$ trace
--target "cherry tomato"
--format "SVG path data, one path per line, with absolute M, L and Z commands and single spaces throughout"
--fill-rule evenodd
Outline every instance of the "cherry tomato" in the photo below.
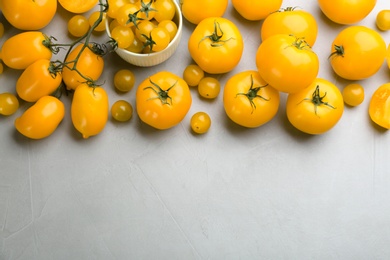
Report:
M 161 22 L 165 20 L 172 20 L 175 14 L 176 10 L 175 6 L 173 2 L 175 0 L 155 0 L 154 5 L 156 10 L 157 10 L 154 16 L 154 19 L 160 23 Z
M 220 90 L 220 81 L 213 77 L 203 77 L 200 81 L 198 85 L 198 92 L 201 97 L 208 99 L 212 99 L 216 98 L 219 94 Z
M 319 78 L 316 78 L 311 85 L 304 89 L 292 94 L 288 94 L 286 105 L 286 110 L 288 119 L 293 126 L 299 130 L 306 133 L 315 135 L 318 134 L 322 134 L 328 131 L 335 126 L 342 116 L 344 109 L 344 104 L 342 95 L 338 88 L 334 84 L 327 80 Z
M 155 9 L 155 4 L 153 0 L 140 0 L 135 3 L 139 11 L 137 16 L 138 16 L 139 19 L 146 20 L 152 20 L 157 12 L 156 7 Z
M 277 11 L 281 6 L 283 1 L 281 0 L 264 0 L 260 1 L 246 0 L 232 0 L 232 2 L 233 6 L 238 13 L 243 17 L 248 20 L 254 21 L 258 20 L 262 20 L 272 13 Z
M 144 80 L 138 87 L 136 94 L 136 108 L 139 118 L 145 123 L 157 129 L 163 130 L 168 129 L 176 125 L 182 121 L 190 109 L 192 102 L 191 94 L 187 83 L 180 77 L 168 71 L 161 71 Z
M 13 114 L 18 110 L 19 106 L 19 102 L 17 98 L 14 94 L 6 92 L 0 94 L 0 115 L 8 116 Z
M 131 3 L 127 3 L 119 8 L 116 13 L 115 15 L 117 20 L 120 25 L 130 27 L 137 25 L 142 20 L 138 18 L 137 13 L 138 15 L 139 10 L 138 6 L 135 4 Z
M 62 80 L 62 76 L 56 68 L 56 64 L 46 59 L 42 59 L 35 62 L 26 68 L 17 80 L 16 85 L 16 90 L 19 97 L 24 100 L 28 102 L 34 102 L 44 96 L 52 94 L 60 85 Z
M 256 128 L 270 121 L 276 114 L 279 108 L 280 98 L 279 92 L 265 82 L 257 71 L 250 70 L 246 71 L 240 72 L 228 79 L 224 88 L 223 99 L 223 103 L 226 114 L 232 121 L 239 125 L 249 128 Z
M 213 17 L 222 17 L 227 9 L 228 4 L 228 0 L 182 0 L 181 5 L 182 13 L 185 19 L 194 24 L 198 24 L 206 18 Z
M 226 73 L 234 69 L 238 64 L 242 55 L 244 46 L 242 36 L 236 25 L 228 19 L 221 17 L 211 17 L 203 20 L 196 26 L 189 39 L 188 44 L 188 48 L 191 56 L 196 63 L 206 72 L 212 74 L 217 74 Z
M 133 32 L 131 28 L 125 26 L 119 25 L 118 24 L 111 32 L 111 37 L 117 42 L 118 46 L 118 48 L 126 49 L 127 48 L 133 43 L 135 37 Z
M 261 77 L 273 87 L 282 92 L 291 93 L 299 91 L 310 85 L 317 76 L 319 69 L 319 60 L 317 55 L 303 39 L 284 34 L 278 34 L 269 37 L 262 42 L 259 47 L 256 56 L 256 64 Z
M 386 57 L 386 44 L 381 35 L 372 29 L 364 26 L 349 26 L 341 31 L 334 40 L 331 48 L 330 63 L 335 73 L 344 79 L 353 80 L 359 80 L 368 78 L 375 74 L 381 67 Z
M 59 4 L 66 10 L 72 13 L 85 13 L 89 11 L 95 7 L 98 3 L 98 0 L 58 0 Z
M 106 21 L 105 23 L 106 17 L 106 13 L 102 13 L 101 21 L 98 23 L 94 29 L 94 31 L 99 32 L 105 31 Z M 95 11 L 90 14 L 88 20 L 89 24 L 91 27 L 94 26 L 95 22 L 96 24 L 100 16 L 100 11 Z
M 111 114 L 112 116 L 116 121 L 123 122 L 129 121 L 131 118 L 133 113 L 133 109 L 130 103 L 124 100 L 118 100 L 112 105 L 111 110 Z
M 57 128 L 60 123 L 63 119 L 65 114 L 65 107 L 63 103 L 57 98 L 52 96 L 43 96 L 35 103 L 30 107 L 19 117 L 15 121 L 15 126 L 18 131 L 23 135 L 29 138 L 34 139 L 40 139 L 45 138 L 51 135 Z
M 341 24 L 347 25 L 354 24 L 362 20 L 372 11 L 376 4 L 377 0 L 335 0 L 331 1 L 327 0 L 317 0 L 320 8 L 325 15 L 332 21 L 336 23 Z
M 170 42 L 170 36 L 169 32 L 165 29 L 160 27 L 156 27 L 151 30 L 149 37 L 146 37 L 145 45 L 150 47 L 150 50 L 156 52 L 164 50 L 168 45 Z
M 64 62 L 68 65 L 63 69 L 63 80 L 68 90 L 73 90 L 83 82 L 92 81 L 96 81 L 101 75 L 103 71 L 104 65 L 104 61 L 102 57 L 92 51 L 93 47 L 84 46 L 84 44 L 79 44 L 72 50 Z M 76 64 L 76 59 L 80 52 L 82 52 L 78 59 Z M 76 70 L 77 69 L 84 77 L 81 76 Z
M 194 64 L 191 64 L 187 66 L 183 72 L 183 78 L 189 86 L 193 87 L 198 86 L 198 85 L 200 81 L 204 76 L 204 72 L 198 65 Z
M 118 91 L 125 92 L 129 92 L 134 86 L 135 81 L 135 77 L 134 73 L 130 70 L 126 69 L 120 69 L 122 70 L 118 70 L 114 75 L 114 86 Z
M 176 36 L 178 29 L 176 23 L 171 20 L 164 20 L 158 23 L 157 27 L 163 28 L 167 30 L 170 36 L 170 41 Z
M 68 29 L 68 31 L 71 35 L 76 37 L 80 37 L 87 33 L 90 27 L 88 20 L 85 16 L 81 15 L 74 15 L 74 16 L 70 18 L 67 25 Z
M 209 129 L 211 125 L 211 119 L 209 115 L 205 112 L 196 112 L 191 118 L 190 122 L 191 128 L 194 132 L 198 134 L 202 134 L 206 133 Z
M 152 22 L 148 20 L 143 20 L 138 23 L 137 28 L 135 31 L 135 36 L 144 43 L 147 41 L 148 37 L 153 29 L 156 28 L 156 25 Z
M 347 105 L 352 106 L 357 106 L 361 104 L 364 100 L 364 89 L 360 84 L 354 83 L 350 83 L 352 84 L 348 84 L 343 90 L 342 93 L 344 101 Z
M 261 31 L 261 37 L 263 41 L 272 35 L 279 34 L 286 34 L 293 35 L 299 38 L 304 38 L 307 43 L 311 46 L 313 46 L 316 40 L 318 32 L 318 26 L 315 17 L 310 13 L 306 11 L 295 8 L 289 7 L 269 14 L 265 19 L 262 24 Z
M 369 115 L 372 121 L 378 125 L 386 129 L 390 129 L 390 83 L 385 83 L 380 86 L 380 87 L 376 89 L 371 98 L 369 106 Z
M 130 1 L 128 0 L 107 0 L 108 5 L 107 16 L 111 18 L 116 19 L 119 8 L 120 8 L 126 4 L 130 3 Z
M 84 139 L 94 136 L 100 133 L 104 128 L 108 120 L 109 107 L 108 96 L 104 88 L 97 86 L 91 86 L 86 83 L 83 83 L 77 87 L 74 93 L 71 105 L 71 116 L 72 122 L 76 130 L 79 131 Z
M 14 27 L 21 30 L 27 30 L 32 31 L 41 29 L 48 25 L 52 20 L 57 10 L 57 0 L 37 0 L 33 1 L 19 0 L 0 0 L 0 7 L 3 14 L 7 21 Z
M 382 10 L 377 14 L 376 19 L 376 24 L 377 28 L 383 31 L 385 31 L 390 30 L 390 10 Z
M 52 56 L 51 50 L 47 47 L 50 41 L 48 37 L 44 34 L 40 32 L 36 31 L 28 31 L 19 33 L 7 39 L 3 44 L 1 51 L 1 58 L 4 63 L 9 67 L 15 69 L 25 69 L 34 62 L 40 59 L 46 59 L 50 60 Z

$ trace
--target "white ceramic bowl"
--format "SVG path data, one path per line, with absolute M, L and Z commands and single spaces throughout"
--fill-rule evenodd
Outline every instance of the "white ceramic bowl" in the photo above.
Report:
M 167 60 L 173 55 L 177 48 L 180 42 L 182 34 L 182 15 L 180 7 L 176 0 L 172 0 L 175 6 L 176 11 L 173 20 L 176 24 L 178 28 L 177 32 L 174 38 L 164 50 L 158 52 L 147 54 L 140 54 L 128 51 L 128 50 L 118 48 L 114 51 L 123 59 L 129 63 L 137 66 L 144 67 L 148 67 L 157 65 Z M 111 36 L 109 29 L 109 24 L 110 20 L 108 18 L 106 21 L 106 31 L 109 37 Z

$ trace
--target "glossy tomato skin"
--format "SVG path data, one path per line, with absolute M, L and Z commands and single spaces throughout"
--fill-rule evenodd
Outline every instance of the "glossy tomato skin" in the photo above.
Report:
M 288 94 L 286 105 L 287 118 L 294 127 L 303 132 L 315 135 L 325 133 L 335 126 L 342 116 L 344 109 L 344 104 L 342 95 L 337 86 L 325 79 L 316 78 L 310 86 L 298 92 L 292 94 Z
M 108 120 L 109 110 L 109 105 L 108 96 L 104 88 L 97 86 L 92 87 L 85 83 L 81 83 L 76 89 L 73 96 L 71 107 L 71 116 L 72 122 L 77 131 L 79 131 L 84 139 L 94 136 L 98 134 L 104 129 L 106 124 Z
M 385 83 L 378 88 L 376 89 L 371 98 L 369 106 L 369 115 L 372 121 L 378 125 L 386 129 L 390 129 L 390 83 Z
M 232 0 L 232 2 L 233 6 L 238 13 L 244 18 L 248 20 L 253 21 L 262 20 L 272 13 L 277 11 L 281 6 L 283 1 L 281 0 L 264 0 L 260 1 L 246 0 Z
M 315 17 L 310 13 L 304 10 L 290 7 L 271 13 L 267 16 L 264 21 L 262 25 L 260 34 L 263 41 L 273 35 L 278 34 L 284 34 L 293 35 L 299 38 L 304 38 L 307 43 L 312 47 L 315 43 L 317 38 L 318 32 L 318 25 Z
M 256 54 L 256 64 L 261 77 L 273 87 L 282 92 L 291 93 L 297 92 L 309 86 L 317 76 L 319 69 L 319 59 L 315 52 L 301 39 L 290 35 L 282 34 L 275 35 L 272 35 L 261 43 Z
M 62 76 L 60 72 L 55 72 L 53 67 L 54 67 L 50 60 L 44 59 L 40 59 L 33 63 L 25 69 L 19 77 L 16 83 L 16 90 L 19 97 L 24 100 L 28 102 L 34 102 L 44 96 L 52 94 L 60 85 L 62 80 Z M 53 70 L 52 72 L 49 70 Z
M 56 12 L 57 8 L 57 0 L 36 0 L 32 1 L 20 0 L 0 0 L 0 7 L 4 16 L 9 23 L 14 27 L 21 30 L 38 30 L 43 28 L 49 24 L 53 18 Z
M 183 16 L 190 22 L 194 24 L 199 24 L 203 20 L 210 17 L 222 17 L 227 9 L 228 4 L 228 0 L 181 0 L 181 7 Z
M 188 43 L 188 48 L 191 56 L 203 71 L 212 74 L 220 74 L 228 72 L 235 68 L 238 64 L 242 55 L 244 46 L 242 36 L 236 25 L 228 19 L 221 17 L 211 17 L 203 20 L 197 25 L 190 37 Z
M 187 114 L 192 104 L 192 97 L 187 83 L 180 77 L 168 71 L 161 71 L 144 80 L 138 87 L 136 94 L 136 108 L 139 118 L 145 123 L 157 129 L 164 130 L 175 126 L 181 122 Z
M 334 1 L 326 0 L 318 0 L 319 7 L 325 15 L 332 21 L 339 24 L 349 25 L 354 24 L 362 20 L 372 11 L 376 4 L 377 0 L 332 0 Z
M 330 63 L 335 73 L 344 79 L 353 80 L 360 80 L 368 78 L 374 75 L 379 70 L 386 58 L 386 44 L 381 35 L 372 29 L 364 26 L 349 26 L 341 31 L 336 37 L 333 42 L 331 48 Z
M 278 91 L 268 84 L 262 79 L 257 71 L 251 70 L 240 72 L 231 77 L 226 83 L 224 87 L 223 100 L 224 108 L 227 115 L 231 120 L 239 125 L 249 128 L 256 128 L 270 121 L 276 114 L 278 110 L 280 101 L 280 96 Z
M 104 67 L 104 62 L 103 58 L 99 55 L 94 53 L 91 49 L 87 47 L 83 48 L 84 44 L 79 44 L 72 50 L 68 56 L 65 61 L 68 65 L 63 70 L 63 80 L 68 90 L 75 90 L 77 86 L 87 81 L 87 79 L 83 78 L 77 71 L 72 69 L 75 63 L 75 60 L 80 52 L 82 51 L 76 66 L 77 70 L 83 75 L 92 81 L 95 81 L 99 79 L 103 71 Z
M 35 103 L 30 107 L 19 117 L 15 121 L 15 126 L 18 131 L 25 136 L 32 139 L 40 139 L 45 138 L 51 135 L 57 128 L 60 123 L 64 117 L 65 113 L 65 107 L 63 103 L 57 98 L 52 96 L 43 96 Z
M 46 59 L 51 60 L 52 55 L 50 48 L 46 47 L 44 43 L 48 41 L 48 37 L 41 32 L 37 31 L 28 31 L 26 32 L 22 32 L 11 37 L 6 40 L 3 45 L 1 49 L 1 58 L 4 64 L 11 68 L 16 69 L 24 69 L 36 61 L 40 59 Z

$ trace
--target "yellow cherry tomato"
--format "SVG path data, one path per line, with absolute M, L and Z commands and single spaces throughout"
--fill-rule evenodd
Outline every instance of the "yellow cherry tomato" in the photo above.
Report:
M 372 121 L 378 125 L 386 129 L 390 129 L 390 83 L 385 83 L 378 87 L 373 94 L 370 100 L 369 109 L 369 115 Z
M 187 83 L 180 77 L 168 71 L 161 71 L 144 80 L 138 87 L 136 94 L 136 110 L 140 119 L 145 123 L 157 129 L 164 130 L 172 127 L 180 123 L 184 118 L 190 109 L 192 102 L 191 94 Z
M 281 6 L 283 1 L 281 0 L 263 0 L 259 1 L 247 0 L 232 0 L 232 2 L 233 6 L 238 13 L 243 17 L 248 20 L 254 21 L 266 19 L 265 18 L 272 13 L 277 11 Z
M 204 76 L 204 72 L 198 65 L 194 64 L 187 65 L 183 72 L 183 78 L 189 86 L 193 87 L 198 86 L 198 85 L 200 81 Z
M 194 24 L 199 24 L 203 20 L 210 17 L 222 17 L 227 9 L 228 4 L 228 0 L 182 0 L 181 5 L 182 13 L 185 19 Z
M 280 101 L 279 92 L 263 80 L 257 71 L 248 70 L 248 71 L 239 72 L 231 77 L 226 83 L 224 87 L 223 100 L 224 109 L 228 117 L 237 124 L 249 128 L 256 128 L 270 121 L 276 114 L 278 110 Z
M 52 96 L 43 96 L 35 103 L 30 107 L 19 117 L 15 121 L 15 126 L 18 131 L 25 136 L 32 139 L 40 139 L 45 138 L 51 135 L 57 128 L 60 123 L 63 119 L 65 114 L 65 107 L 63 103 L 57 98 Z
M 19 106 L 19 102 L 17 98 L 14 94 L 6 92 L 0 94 L 0 115 L 8 116 L 13 114 L 18 110 Z
M 123 92 L 128 92 L 134 87 L 135 81 L 135 77 L 134 73 L 130 70 L 126 69 L 120 69 L 122 70 L 118 70 L 114 75 L 114 86 L 116 90 Z
M 67 25 L 68 31 L 71 35 L 76 37 L 80 37 L 87 33 L 90 28 L 90 26 L 87 18 L 83 15 L 77 14 L 79 15 L 75 15 L 70 18 Z
M 385 31 L 390 30 L 390 10 L 382 10 L 377 14 L 376 19 L 376 24 L 377 28 L 383 31 Z
M 59 4 L 66 10 L 72 13 L 85 13 L 89 11 L 95 7 L 98 3 L 98 0 L 58 0 Z
M 94 29 L 94 31 L 99 32 L 105 31 L 106 24 L 105 19 L 106 21 L 106 13 L 102 13 L 101 21 L 98 23 Z M 90 14 L 88 18 L 89 25 L 92 27 L 98 20 L 100 16 L 100 11 L 95 11 Z
M 198 134 L 202 134 L 206 133 L 209 129 L 211 125 L 211 119 L 209 115 L 205 112 L 196 112 L 191 118 L 190 122 L 191 128 L 194 132 Z
M 350 83 L 352 84 L 348 84 L 343 90 L 342 93 L 344 101 L 347 105 L 352 106 L 357 106 L 361 104 L 364 100 L 364 88 L 360 84 L 354 83 Z
M 317 134 L 322 134 L 328 131 L 335 126 L 342 116 L 344 109 L 344 104 L 342 95 L 338 88 L 334 84 L 327 80 L 319 78 L 316 78 L 311 85 L 304 89 L 292 94 L 288 94 L 286 105 L 287 118 L 292 125 L 299 130 L 305 133 L 316 135 Z
M 109 107 L 108 96 L 104 88 L 97 86 L 91 86 L 86 83 L 83 83 L 77 87 L 74 93 L 71 106 L 71 114 L 72 122 L 76 130 L 79 131 L 84 139 L 94 136 L 100 133 L 104 128 L 108 120 Z
M 212 99 L 216 98 L 219 94 L 220 90 L 220 84 L 219 80 L 213 77 L 205 77 L 201 79 L 198 85 L 198 92 L 201 97 L 208 99 Z
M 111 112 L 112 118 L 113 118 L 117 121 L 122 122 L 129 121 L 131 118 L 133 114 L 133 110 L 132 105 L 128 102 L 124 100 L 118 100 L 113 104 L 111 108 Z
M 349 26 L 341 31 L 334 40 L 331 47 L 330 63 L 335 73 L 344 79 L 353 80 L 359 80 L 368 78 L 374 75 L 379 70 L 386 58 L 386 43 L 380 34 L 372 29 L 364 26 Z

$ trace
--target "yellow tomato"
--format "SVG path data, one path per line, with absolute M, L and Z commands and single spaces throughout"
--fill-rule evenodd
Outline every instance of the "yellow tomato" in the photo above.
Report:
M 362 20 L 372 11 L 376 4 L 377 0 L 318 0 L 319 7 L 325 15 L 332 21 L 339 24 L 346 24 L 344 25 L 354 24 Z
M 0 115 L 8 116 L 13 114 L 17 111 L 19 107 L 19 103 L 18 99 L 13 93 L 5 92 L 4 93 L 0 93 Z
M 35 103 L 30 107 L 19 117 L 15 121 L 15 126 L 18 131 L 25 136 L 32 139 L 41 139 L 50 136 L 57 128 L 60 123 L 64 117 L 65 113 L 65 107 L 63 103 L 57 98 L 52 96 L 43 96 Z
M 211 125 L 211 119 L 209 115 L 205 112 L 197 112 L 191 117 L 190 124 L 192 130 L 197 134 L 202 134 L 206 133 L 209 129 Z
M 181 0 L 181 7 L 183 16 L 190 22 L 194 24 L 199 24 L 203 19 L 211 17 L 222 17 L 227 9 L 228 4 L 228 0 Z
M 370 101 L 369 108 L 369 115 L 372 121 L 378 125 L 386 129 L 390 129 L 390 83 L 386 83 L 377 88 L 376 90 L 373 94 Z
M 262 20 L 272 13 L 277 11 L 281 6 L 283 1 L 281 0 L 263 0 L 259 1 L 247 0 L 232 0 L 232 2 L 233 6 L 238 13 L 243 17 L 248 20 L 254 21 L 258 20 Z
M 376 19 L 376 24 L 377 28 L 383 31 L 385 31 L 390 30 L 390 10 L 382 10 L 377 14 Z
M 58 0 L 59 4 L 66 10 L 72 13 L 84 13 L 89 11 L 93 8 L 98 4 L 98 0 Z

